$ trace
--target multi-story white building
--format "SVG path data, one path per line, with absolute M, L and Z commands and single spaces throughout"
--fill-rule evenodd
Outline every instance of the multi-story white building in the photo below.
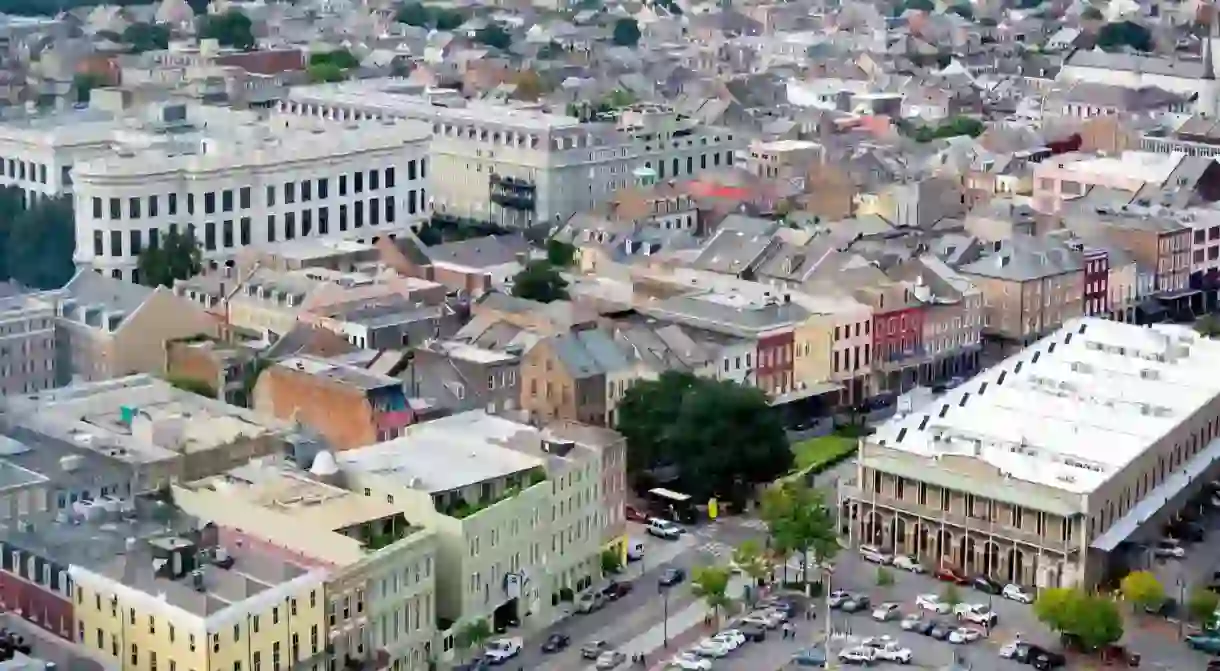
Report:
M 409 122 L 345 125 L 315 120 L 262 120 L 257 114 L 220 108 L 186 108 L 179 105 L 163 107 L 112 154 L 77 163 L 72 172 L 77 222 L 76 261 L 117 277 L 138 281 L 137 259 L 140 251 L 170 230 L 193 231 L 210 266 L 231 262 L 240 248 L 300 238 L 371 240 L 394 235 L 417 226 L 425 211 L 427 127 Z
M 293 88 L 278 109 L 289 114 L 344 120 L 371 118 L 415 119 L 432 126 L 432 203 L 436 212 L 512 225 L 563 220 L 575 213 L 591 209 L 634 180 L 633 171 L 642 167 L 654 169 L 659 179 L 689 178 L 705 171 L 734 166 L 735 152 L 745 144 L 731 129 L 706 126 L 659 105 L 640 105 L 622 112 L 616 122 L 583 122 L 577 118 L 517 107 L 466 101 L 453 91 L 436 91 L 394 79 L 378 79 Z
M 0 123 L 0 186 L 20 187 L 27 197 L 54 196 L 69 192 L 72 185 L 72 168 L 76 162 L 110 153 L 115 131 L 122 123 L 111 113 L 89 109 L 52 112 L 5 119 Z

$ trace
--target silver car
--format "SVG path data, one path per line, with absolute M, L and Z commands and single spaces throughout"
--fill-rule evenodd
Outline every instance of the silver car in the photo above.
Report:
M 625 654 L 616 650 L 608 650 L 600 654 L 595 662 L 595 669 L 602 671 L 608 671 L 615 668 L 624 662 L 626 658 Z

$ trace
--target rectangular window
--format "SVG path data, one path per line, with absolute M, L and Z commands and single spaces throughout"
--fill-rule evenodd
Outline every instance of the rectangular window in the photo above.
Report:
M 318 186 L 318 199 L 325 199 L 329 197 L 329 179 L 324 177 L 317 180 Z
M 168 207 L 167 207 L 169 215 L 176 215 L 178 202 L 177 194 L 172 193 L 168 195 Z
M 240 245 L 245 246 L 251 244 L 251 217 L 241 217 L 239 224 L 239 235 Z
M 354 204 L 354 228 L 362 228 L 364 224 L 363 201 L 356 201 Z
M 252 193 L 250 187 L 246 186 L 247 187 L 241 187 L 239 191 L 239 207 L 243 209 L 247 209 L 251 207 L 251 197 Z
M 385 220 L 387 224 L 392 224 L 395 220 L 395 204 L 393 196 L 384 198 L 385 206 Z
M 407 168 L 407 177 L 409 181 L 413 181 L 417 178 L 416 169 L 416 160 L 409 160 Z
M 296 184 L 293 182 L 284 183 L 284 204 L 293 204 L 296 200 Z
M 159 230 L 155 228 L 149 228 L 148 231 L 148 245 L 153 248 L 158 248 L 159 244 Z
M 295 213 L 290 212 L 285 214 L 285 221 L 284 236 L 286 240 L 291 240 L 295 238 Z
M 327 235 L 329 232 L 328 211 L 328 207 L 320 207 L 318 210 L 318 219 L 319 235 Z
M 130 252 L 133 256 L 141 254 L 142 249 L 142 231 L 137 229 L 129 231 L 129 242 Z
M 359 171 L 358 171 L 353 174 L 353 191 L 355 194 L 359 194 L 363 192 L 364 173 Z
M 206 222 L 205 225 L 204 248 L 209 251 L 214 251 L 216 248 L 216 239 L 215 222 Z
M 150 218 L 157 217 L 159 213 L 158 210 L 158 203 L 159 199 L 157 195 L 148 196 L 148 215 Z
M 134 642 L 131 646 L 131 664 L 138 667 L 139 663 L 138 646 Z
M 104 256 L 104 237 L 103 232 L 99 230 L 95 230 L 93 233 L 93 237 L 94 255 L 99 257 Z
M 193 193 L 187 193 L 187 214 L 195 214 L 195 198 Z
M 312 210 L 304 210 L 301 214 L 301 235 L 306 236 L 310 235 L 312 231 Z
M 380 222 L 380 210 L 377 199 L 371 199 L 368 203 L 368 210 L 370 222 L 370 226 L 378 226 Z
M 268 215 L 267 222 L 267 238 L 268 242 L 276 242 L 276 216 L 274 214 Z
M 234 203 L 233 192 L 230 188 L 222 191 L 222 212 L 232 212 Z
M 111 256 L 118 257 L 122 257 L 121 238 L 121 231 L 110 231 L 110 238 Z
M 419 161 L 419 179 L 426 179 L 427 175 L 427 159 L 422 157 Z
M 395 167 L 392 166 L 385 169 L 385 184 L 386 188 L 395 188 Z
M 347 175 L 339 175 L 338 190 L 338 195 L 341 197 L 347 195 Z
M 345 231 L 348 229 L 348 205 L 339 205 L 339 231 Z
M 301 184 L 301 190 L 302 202 L 310 202 L 312 199 L 312 184 L 310 180 L 304 180 Z
M 265 190 L 265 198 L 267 207 L 272 207 L 276 205 L 276 200 L 275 196 L 276 192 L 274 186 L 267 186 Z
M 204 214 L 209 215 L 215 213 L 216 207 L 216 203 L 215 192 L 206 192 L 204 195 Z
M 119 198 L 109 198 L 109 220 L 117 220 L 121 219 L 121 202 Z
M 416 201 L 417 193 L 415 190 L 410 190 L 408 193 L 408 211 L 409 215 L 414 215 L 417 211 L 417 205 Z
M 225 220 L 222 224 L 222 243 L 224 248 L 232 248 L 233 244 L 233 224 L 232 220 Z
M 92 216 L 96 219 L 101 219 L 103 215 L 103 206 L 102 199 L 97 197 L 92 197 Z
M 376 190 L 380 188 L 380 172 L 375 169 L 369 171 L 369 190 Z

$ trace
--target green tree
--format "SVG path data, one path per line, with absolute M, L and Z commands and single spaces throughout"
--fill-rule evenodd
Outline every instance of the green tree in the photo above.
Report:
M 1099 21 L 1104 19 L 1102 11 L 1094 6 L 1089 6 L 1082 11 L 1081 16 L 1082 19 L 1092 21 Z
M 466 16 L 461 12 L 455 9 L 442 8 L 436 10 L 433 14 L 433 24 L 436 29 L 442 31 L 451 31 L 456 29 L 466 22 Z
M 1054 631 L 1061 633 L 1072 633 L 1074 612 L 1078 607 L 1080 599 L 1080 592 L 1070 588 L 1048 588 L 1040 591 L 1033 607 L 1034 613 L 1038 620 Z
M 523 298 L 545 303 L 568 299 L 567 288 L 568 284 L 557 269 L 545 260 L 530 261 L 513 279 L 513 295 Z
M 168 49 L 170 30 L 166 25 L 137 22 L 129 25 L 123 31 L 120 41 L 130 46 L 131 53 L 142 53 L 148 51 Z
M 751 484 L 769 482 L 790 470 L 793 459 L 780 418 L 770 407 L 763 391 L 732 382 L 701 378 L 686 373 L 666 372 L 654 381 L 639 381 L 629 389 L 619 405 L 617 427 L 627 440 L 629 469 L 633 474 L 668 465 L 678 469 L 687 493 L 700 500 L 713 495 L 740 500 Z
M 955 607 L 962 602 L 960 592 L 956 585 L 950 584 L 943 589 L 940 599 L 951 607 Z
M 347 77 L 343 69 L 337 65 L 332 63 L 322 63 L 318 64 L 312 64 L 307 67 L 307 76 L 310 83 L 320 83 L 337 82 L 345 80 Z
M 766 554 L 758 540 L 748 539 L 733 549 L 733 562 L 750 581 L 746 589 L 745 598 L 752 606 L 756 597 L 756 592 L 759 582 L 767 578 L 772 570 Z
M 1214 315 L 1208 313 L 1195 322 L 1194 327 L 1197 332 L 1206 337 L 1213 338 L 1220 334 L 1220 320 Z
M 158 245 L 144 247 L 137 260 L 137 266 L 140 272 L 141 283 L 147 286 L 159 286 L 172 287 L 175 280 L 186 279 L 200 273 L 202 269 L 202 251 L 191 230 L 181 233 L 174 229 L 162 235 Z
M 636 46 L 641 38 L 641 33 L 637 21 L 632 18 L 620 18 L 614 24 L 612 36 L 612 40 L 615 45 L 620 46 L 632 47 Z
M 824 563 L 832 559 L 840 549 L 837 538 L 836 523 L 832 512 L 825 504 L 822 493 L 800 481 L 789 480 L 771 485 L 764 493 L 762 500 L 761 518 L 767 526 L 775 550 L 785 558 L 794 552 L 800 553 L 802 558 L 802 574 L 806 582 L 810 582 L 810 555 L 817 563 Z
M 1193 621 L 1202 625 L 1213 619 L 1216 611 L 1220 606 L 1220 595 L 1203 587 L 1192 589 L 1185 605 L 1186 611 Z
M 62 287 L 76 272 L 73 257 L 75 249 L 75 221 L 72 201 L 70 195 L 51 198 L 37 198 L 25 209 L 12 210 L 7 214 L 13 218 L 0 221 L 0 228 L 7 224 L 2 251 L 5 258 L 4 265 L 9 279 L 26 286 L 41 289 L 52 289 Z
M 1122 638 L 1124 631 L 1122 618 L 1117 602 L 1105 596 L 1096 594 L 1082 594 L 1073 613 L 1071 633 L 1077 635 L 1087 649 L 1094 650 L 1116 642 Z
M 575 263 L 576 249 L 574 245 L 562 241 L 555 238 L 549 238 L 546 244 L 547 261 L 553 266 L 558 267 L 570 267 Z
M 249 17 L 239 10 L 231 9 L 221 14 L 205 16 L 201 20 L 201 26 L 198 32 L 201 39 L 216 39 L 220 45 L 248 51 L 254 48 L 256 42 L 253 32 L 253 25 Z
M 720 566 L 703 566 L 695 569 L 692 576 L 692 585 L 694 593 L 705 601 L 712 611 L 718 622 L 722 611 L 731 604 L 731 600 L 726 593 L 731 574 L 727 568 Z
M 478 43 L 487 46 L 503 50 L 507 50 L 512 44 L 512 37 L 504 28 L 497 24 L 491 23 L 475 32 L 473 40 Z
M 1165 590 L 1154 574 L 1148 571 L 1134 571 L 1123 578 L 1120 583 L 1120 590 L 1125 600 L 1135 608 L 1155 608 L 1165 601 Z
M 73 78 L 73 87 L 76 93 L 76 101 L 80 103 L 90 103 L 91 95 L 92 90 L 105 85 L 105 81 L 100 75 L 93 73 L 76 73 Z
M 606 106 L 612 109 L 621 109 L 634 104 L 637 100 L 636 96 L 630 91 L 621 88 L 617 88 L 605 98 L 604 102 Z
M 521 101 L 536 102 L 547 92 L 547 88 L 538 73 L 532 70 L 523 70 L 517 74 L 513 82 L 516 86 L 515 97 Z
M 1119 51 L 1129 48 L 1143 52 L 1149 52 L 1153 50 L 1154 44 L 1151 31 L 1142 25 L 1129 21 L 1105 24 L 1098 33 L 1097 46 L 1107 51 Z
M 883 566 L 879 566 L 877 569 L 875 578 L 877 586 L 883 588 L 887 588 L 893 586 L 895 581 L 892 571 Z
M 463 624 L 457 633 L 455 642 L 460 650 L 466 653 L 473 651 L 481 651 L 486 642 L 492 637 L 491 629 L 485 617 Z
M 339 49 L 335 50 L 310 54 L 309 65 L 322 65 L 326 64 L 335 66 L 342 70 L 354 68 L 359 66 L 359 62 L 353 54 L 346 49 Z
M 620 553 L 612 549 L 606 549 L 601 553 L 600 560 L 603 574 L 617 574 L 622 568 L 622 558 Z
M 432 19 L 431 12 L 422 4 L 418 2 L 412 2 L 403 5 L 396 14 L 396 21 L 409 25 L 417 27 L 429 27 Z

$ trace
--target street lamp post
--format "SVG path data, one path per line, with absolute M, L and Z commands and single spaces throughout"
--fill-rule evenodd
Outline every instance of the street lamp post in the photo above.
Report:
M 668 649 L 668 595 L 669 591 L 667 587 L 662 585 L 658 585 L 658 590 L 663 598 L 663 621 L 662 625 L 663 639 L 663 648 Z
M 1184 579 L 1180 576 L 1176 577 L 1176 582 L 1178 589 L 1178 608 L 1183 608 L 1185 604 L 1185 590 L 1186 584 Z M 1180 640 L 1183 636 L 1184 632 L 1183 618 L 1179 612 L 1178 623 L 1178 637 Z

